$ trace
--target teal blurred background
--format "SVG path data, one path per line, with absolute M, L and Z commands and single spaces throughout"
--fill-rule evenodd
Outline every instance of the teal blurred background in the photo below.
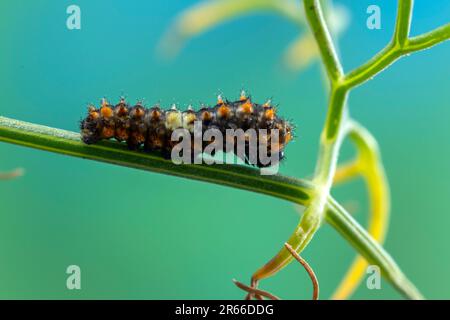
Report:
M 27 173 L 14 181 L 0 181 L 0 298 L 138 298 L 153 299 L 176 298 L 242 298 L 243 294 L 231 282 L 232 277 L 246 282 L 253 272 L 275 254 L 292 232 L 300 217 L 292 203 L 238 190 L 38 151 L 0 143 L 0 172 L 23 166 Z M 189 43 L 174 61 L 166 62 L 155 54 L 157 44 L 175 16 L 196 1 L 45 0 L 25 1 L 0 1 L 0 115 L 75 131 L 87 104 L 106 96 L 114 100 L 125 93 L 132 102 L 145 97 L 149 105 L 159 101 L 164 105 L 213 103 L 219 91 L 232 99 L 245 87 L 258 102 L 273 96 L 283 115 L 294 120 L 298 127 L 298 139 L 287 148 L 287 160 L 281 168 L 281 174 L 307 178 L 313 172 L 320 133 L 325 114 L 326 97 L 319 63 L 315 63 L 299 74 L 282 68 L 280 58 L 284 49 L 298 34 L 296 27 L 279 17 L 268 14 L 259 14 L 226 23 Z M 428 298 L 450 298 L 449 212 L 450 168 L 450 120 L 450 42 L 429 51 L 418 53 L 400 61 L 369 83 L 353 91 L 349 101 L 352 115 L 371 130 L 380 143 L 392 193 L 392 217 L 386 247 L 406 273 Z M 346 6 L 351 16 L 350 25 L 338 42 L 346 71 L 367 60 L 388 42 L 392 33 L 396 7 L 396 1 L 341 0 L 335 2 Z M 303 254 L 316 271 L 320 281 L 322 298 L 329 298 L 356 254 L 332 228 L 324 226 Z M 292 264 L 275 277 L 262 283 L 262 287 L 284 298 L 310 298 L 311 286 L 306 274 L 298 265 Z M 419 34 L 450 21 L 450 2 L 418 0 L 415 7 L 412 34 Z M 361 180 L 333 192 L 362 224 L 366 221 L 366 197 Z M 363 284 L 353 297 L 361 299 L 401 298 L 384 280 L 381 290 L 367 290 Z M 82 274 L 82 290 L 66 290 L 66 267 L 72 264 L 80 265 Z M 82 29 L 71 31 L 66 28 L 66 8 L 71 4 L 80 5 L 82 13 Z M 366 9 L 371 4 L 379 4 L 382 10 L 382 30 L 369 30 L 366 26 Z M 346 144 L 342 159 L 352 157 L 352 147 Z

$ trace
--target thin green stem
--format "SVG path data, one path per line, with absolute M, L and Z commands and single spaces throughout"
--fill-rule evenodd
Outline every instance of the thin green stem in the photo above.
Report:
M 318 0 L 305 0 L 304 2 L 305 14 L 309 24 L 317 43 L 328 75 L 331 81 L 334 82 L 338 81 L 343 75 L 343 70 L 340 62 L 338 58 L 337 53 L 332 41 L 330 33 L 327 27 L 320 3 Z
M 252 191 L 291 201 L 301 205 L 307 205 L 314 191 L 314 187 L 310 182 L 278 175 L 260 175 L 259 170 L 248 167 L 233 165 L 178 165 L 157 155 L 143 152 L 130 151 L 122 144 L 110 141 L 88 146 L 81 142 L 79 134 L 72 132 L 11 119 L 0 116 L 0 141 L 6 142 L 67 155 L 150 171 L 198 180 Z
M 381 51 L 366 63 L 345 75 L 343 82 L 345 86 L 350 89 L 359 85 L 371 79 L 400 58 L 408 54 L 426 49 L 450 39 L 450 24 L 447 24 L 430 32 L 412 38 L 408 38 L 412 14 L 413 4 L 413 0 L 399 0 L 396 27 L 392 41 Z
M 347 239 L 350 244 L 370 263 L 379 267 L 384 277 L 400 292 L 407 298 L 412 299 L 423 299 L 423 297 L 417 289 L 407 278 L 392 258 L 356 221 L 345 209 L 336 202 L 333 198 L 329 197 L 327 205 L 326 219 L 343 237 Z M 348 237 L 349 233 L 353 236 Z
M 325 125 L 322 132 L 319 156 L 316 167 L 315 181 L 324 192 L 316 202 L 322 203 L 328 194 L 332 181 L 337 161 L 337 157 L 341 141 L 343 124 L 345 119 L 346 109 L 347 89 L 342 86 L 341 79 L 343 75 L 342 67 L 338 57 L 322 12 L 320 1 L 316 0 L 304 0 L 305 13 L 308 22 L 317 42 L 321 55 L 324 64 L 331 82 L 331 91 L 329 105 Z M 317 210 L 321 211 L 323 209 L 322 205 L 317 205 Z
M 411 0 L 399 0 L 396 25 L 393 37 L 390 43 L 383 49 L 365 64 L 352 71 L 345 76 L 344 84 L 348 88 L 352 88 L 368 80 L 388 67 L 404 54 L 402 50 L 407 46 L 412 16 L 412 11 L 414 2 Z
M 397 14 L 396 25 L 394 33 L 393 42 L 402 48 L 406 43 L 409 36 L 410 28 L 412 17 L 412 12 L 414 4 L 414 0 L 398 0 L 398 10 Z
M 346 103 L 348 95 L 348 90 L 341 86 L 336 85 L 332 87 L 330 95 L 330 99 L 329 103 L 327 116 L 324 129 L 324 134 L 322 137 L 322 142 L 332 142 L 338 139 L 339 132 L 345 122 L 346 118 Z
M 347 114 L 346 106 L 347 92 L 345 89 L 335 89 L 333 88 L 331 92 L 328 113 L 326 123 L 321 136 L 321 140 L 314 181 L 319 185 L 323 186 L 325 192 L 327 195 L 331 187 L 337 164 L 339 151 L 343 139 L 345 135 L 346 128 Z
M 304 0 L 305 14 L 311 29 L 316 39 L 321 55 L 324 64 L 331 82 L 331 91 L 327 116 L 324 128 L 322 132 L 320 149 L 316 169 L 316 174 L 315 181 L 325 186 L 325 195 L 329 190 L 336 166 L 338 150 L 339 150 L 342 133 L 343 124 L 345 119 L 346 109 L 347 89 L 343 87 L 340 80 L 343 75 L 342 67 L 338 57 L 322 12 L 320 1 L 316 0 Z
M 347 74 L 344 79 L 344 83 L 347 88 L 353 88 L 365 82 L 384 70 L 401 57 L 401 53 L 397 46 L 390 43 L 366 63 L 352 71 Z
M 414 52 L 424 50 L 450 39 L 450 23 L 449 23 L 434 30 L 430 32 L 414 37 L 409 40 L 408 45 L 406 49 L 406 53 Z

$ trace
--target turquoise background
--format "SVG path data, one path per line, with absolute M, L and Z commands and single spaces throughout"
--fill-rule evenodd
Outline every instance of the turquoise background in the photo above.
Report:
M 244 295 L 230 282 L 233 277 L 246 282 L 255 270 L 273 256 L 293 231 L 299 217 L 293 204 L 278 199 L 233 189 L 43 152 L 0 143 L 0 170 L 5 171 L 18 167 L 26 168 L 26 175 L 16 180 L 0 182 L 0 298 L 137 298 L 154 299 L 177 298 L 240 298 Z M 132 102 L 145 97 L 149 104 L 159 101 L 163 104 L 213 103 L 219 91 L 232 99 L 245 87 L 258 102 L 273 96 L 283 115 L 294 120 L 298 127 L 298 139 L 287 148 L 287 160 L 280 169 L 283 174 L 307 178 L 313 171 L 320 133 L 325 114 L 326 98 L 319 64 L 315 63 L 300 74 L 282 69 L 279 61 L 284 49 L 298 33 L 296 27 L 279 17 L 268 14 L 259 14 L 229 22 L 193 40 L 174 61 L 168 62 L 154 54 L 162 35 L 178 13 L 195 1 L 132 1 L 106 0 L 50 1 L 46 0 L 16 1 L 0 1 L 0 115 L 75 131 L 88 102 L 96 102 L 105 95 L 115 101 L 124 92 Z M 398 62 L 372 81 L 352 92 L 349 100 L 352 115 L 371 130 L 380 143 L 392 191 L 392 217 L 386 247 L 403 269 L 428 298 L 450 298 L 449 212 L 450 168 L 449 120 L 450 114 L 450 43 L 445 43 L 428 51 L 415 54 Z M 338 42 L 346 71 L 366 61 L 390 40 L 396 9 L 395 1 L 344 0 L 335 2 L 347 6 L 352 21 Z M 324 226 L 303 254 L 316 271 L 320 281 L 322 298 L 329 298 L 354 256 L 354 251 L 331 227 Z M 282 297 L 308 299 L 311 295 L 311 285 L 304 271 L 294 263 L 261 286 Z M 415 7 L 412 34 L 419 34 L 450 21 L 450 2 L 418 0 Z M 366 199 L 361 180 L 333 192 L 363 224 L 366 219 Z M 363 284 L 353 297 L 362 299 L 401 298 L 384 280 L 380 291 L 369 291 Z M 82 12 L 82 30 L 71 31 L 66 28 L 66 7 L 71 4 L 80 5 Z M 66 290 L 66 267 L 72 264 L 80 265 L 82 273 L 82 290 Z M 366 29 L 366 7 L 378 3 L 382 10 L 382 30 Z M 349 158 L 353 149 L 346 144 L 342 157 Z

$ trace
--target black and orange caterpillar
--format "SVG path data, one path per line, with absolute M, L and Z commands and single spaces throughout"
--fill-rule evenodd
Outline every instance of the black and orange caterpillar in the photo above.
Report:
M 113 138 L 120 142 L 125 141 L 130 149 L 139 149 L 142 145 L 145 151 L 160 151 L 165 158 L 170 158 L 172 148 L 178 143 L 171 140 L 172 133 L 175 129 L 182 128 L 189 130 L 193 137 L 194 121 L 201 121 L 203 132 L 212 128 L 218 129 L 225 136 L 227 129 L 241 129 L 245 131 L 251 128 L 256 130 L 261 129 L 266 129 L 269 137 L 272 129 L 278 129 L 278 141 L 276 145 L 267 143 L 268 155 L 277 151 L 279 160 L 284 159 L 284 148 L 293 137 L 293 126 L 287 121 L 277 116 L 276 109 L 269 101 L 263 104 L 254 103 L 243 91 L 238 101 L 229 101 L 219 96 L 216 106 L 210 107 L 203 107 L 195 112 L 190 105 L 186 111 L 179 111 L 174 104 L 169 110 L 162 110 L 159 105 L 146 109 L 141 103 L 131 106 L 122 98 L 119 103 L 114 106 L 103 99 L 99 109 L 89 105 L 87 117 L 81 121 L 80 125 L 82 141 L 87 144 L 93 144 L 101 140 Z M 266 166 L 258 161 L 250 164 L 262 167 Z M 244 160 L 248 163 L 248 148 L 246 147 L 246 156 Z M 203 150 L 209 142 L 203 142 Z

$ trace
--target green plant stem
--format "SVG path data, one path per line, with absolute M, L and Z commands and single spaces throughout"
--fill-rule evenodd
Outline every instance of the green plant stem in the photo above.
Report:
M 427 49 L 450 39 L 450 24 L 447 24 L 430 32 L 412 38 L 408 38 L 412 12 L 413 1 L 409 0 L 400 0 L 399 2 L 396 29 L 392 40 L 386 47 L 366 63 L 347 74 L 344 78 L 344 86 L 348 88 L 352 88 L 361 84 L 374 77 L 393 63 L 402 57 L 411 53 Z
M 350 72 L 345 76 L 344 83 L 346 87 L 351 88 L 358 86 L 370 79 L 388 67 L 398 59 L 401 55 L 398 49 L 391 43 L 390 43 L 366 63 L 363 65 Z
M 393 39 L 392 41 L 397 44 L 401 47 L 407 42 L 409 35 L 412 17 L 412 12 L 414 1 L 412 0 L 398 0 L 398 7 L 396 23 Z
M 312 221 L 317 221 L 314 225 L 320 226 L 323 216 L 326 200 L 329 194 L 336 168 L 339 150 L 344 136 L 344 125 L 347 111 L 346 108 L 347 90 L 340 85 L 343 74 L 342 67 L 338 57 L 325 21 L 322 12 L 319 0 L 304 0 L 304 8 L 306 17 L 314 35 L 331 83 L 331 92 L 328 110 L 324 128 L 322 132 L 319 150 L 319 156 L 317 162 L 315 176 L 313 180 L 318 189 L 317 196 L 311 201 L 311 210 L 306 211 L 303 218 Z
M 330 33 L 328 29 L 318 0 L 304 0 L 304 6 L 305 14 L 313 34 L 316 39 L 327 73 L 331 81 L 337 81 L 342 77 L 343 73 L 342 67 L 340 63 L 335 49 L 332 43 Z
M 342 66 L 339 60 L 322 12 L 319 0 L 304 0 L 304 8 L 307 19 L 313 33 L 316 39 L 322 59 L 330 79 L 331 85 L 331 92 L 327 116 L 321 138 L 321 142 L 316 169 L 315 182 L 329 190 L 330 189 L 337 161 L 337 157 L 343 135 L 346 115 L 346 109 L 347 89 L 340 83 L 343 76 Z M 325 193 L 329 192 L 325 189 Z
M 449 23 L 434 30 L 425 34 L 414 37 L 410 39 L 406 48 L 406 53 L 414 52 L 427 49 L 450 39 L 450 23 Z
M 336 202 L 333 198 L 329 197 L 327 205 L 326 219 L 343 237 L 347 239 L 352 246 L 363 255 L 368 262 L 379 267 L 383 275 L 388 281 L 392 283 L 395 288 L 407 298 L 414 299 L 423 299 L 423 297 L 414 285 L 410 282 L 390 256 L 380 245 L 371 238 L 368 234 L 353 218 L 346 210 Z M 352 237 L 347 237 L 350 233 Z
M 89 146 L 82 143 L 78 133 L 48 127 L 2 117 L 0 117 L 0 141 L 7 142 L 43 150 L 124 166 L 203 181 L 252 191 L 291 201 L 301 205 L 307 205 L 314 191 L 313 185 L 307 181 L 276 175 L 260 175 L 259 170 L 244 166 L 230 165 L 177 165 L 154 154 L 127 150 L 125 145 L 110 141 L 103 142 Z

